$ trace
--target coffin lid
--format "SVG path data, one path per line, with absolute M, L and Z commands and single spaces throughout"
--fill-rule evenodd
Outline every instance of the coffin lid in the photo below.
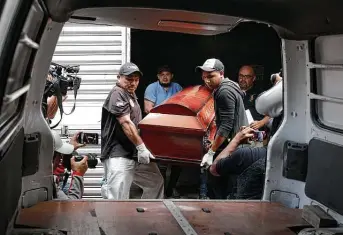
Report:
M 155 126 L 160 126 L 190 129 L 201 131 L 203 132 L 207 130 L 214 118 L 214 103 L 211 91 L 205 86 L 196 85 L 198 86 L 189 87 L 176 94 L 170 98 L 160 105 L 152 109 L 149 115 L 148 115 L 141 121 L 140 126 L 144 125 Z
M 184 89 L 158 106 L 157 106 L 151 110 L 151 113 L 171 114 L 175 115 L 192 116 L 197 116 L 200 110 L 204 107 L 207 102 L 211 102 L 212 97 L 211 92 L 206 86 L 197 85 L 197 86 L 188 87 Z

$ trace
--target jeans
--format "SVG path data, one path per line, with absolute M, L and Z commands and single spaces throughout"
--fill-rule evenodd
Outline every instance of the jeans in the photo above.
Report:
M 70 181 L 68 180 L 63 188 L 63 182 L 60 182 L 59 185 L 60 189 L 66 194 L 67 194 L 70 187 Z
M 200 185 L 199 196 L 202 197 L 207 197 L 207 182 L 208 172 L 205 168 L 201 168 L 200 171 Z

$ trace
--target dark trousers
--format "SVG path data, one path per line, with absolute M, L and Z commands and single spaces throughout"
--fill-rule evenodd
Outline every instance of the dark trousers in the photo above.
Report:
M 164 179 L 165 191 L 167 197 L 168 197 L 172 196 L 173 190 L 174 188 L 175 190 L 178 181 L 181 174 L 182 169 L 181 166 L 175 165 L 171 165 L 171 171 L 168 184 L 166 174 L 168 168 L 168 164 L 160 163 L 159 162 L 158 166 L 162 175 Z
M 217 177 L 211 176 L 210 179 L 214 179 L 211 183 L 214 190 L 212 197 L 219 199 L 224 199 L 226 194 L 227 198 L 244 199 L 253 199 L 260 198 L 263 192 L 264 180 L 267 152 L 267 147 L 253 147 L 247 146 L 239 148 L 231 154 L 231 156 L 218 161 L 216 165 L 216 170 L 222 177 Z M 227 189 L 225 189 L 225 185 L 229 185 Z
M 207 189 L 208 191 L 207 196 L 211 199 L 223 200 L 234 197 L 235 193 L 236 183 L 236 177 L 237 176 L 233 175 L 229 177 L 220 177 L 214 176 L 209 172 L 207 172 Z M 214 156 L 214 160 L 217 157 L 222 150 L 218 150 Z
M 208 193 L 208 197 L 211 199 L 223 200 L 233 198 L 235 197 L 236 190 L 235 192 L 236 186 L 236 176 L 233 175 L 229 177 L 217 177 L 208 172 L 207 177 L 208 175 L 207 181 Z

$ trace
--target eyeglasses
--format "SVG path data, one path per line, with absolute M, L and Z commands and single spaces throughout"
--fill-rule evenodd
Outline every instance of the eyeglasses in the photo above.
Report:
M 253 78 L 253 75 L 249 75 L 239 74 L 239 78 L 244 79 L 249 79 Z

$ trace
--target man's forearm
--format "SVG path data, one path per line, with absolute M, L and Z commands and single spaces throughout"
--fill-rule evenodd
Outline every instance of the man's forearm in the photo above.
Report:
M 47 103 L 47 116 L 49 119 L 53 119 L 54 118 L 56 113 L 58 109 L 57 98 L 56 96 L 51 96 L 53 97 L 48 98 Z
M 70 188 L 69 188 L 67 197 L 70 199 L 80 199 L 82 198 L 84 189 L 83 178 L 82 176 L 73 175 L 72 178 Z
M 237 139 L 233 138 L 228 145 L 217 157 L 214 161 L 212 165 L 210 167 L 210 171 L 212 175 L 216 176 L 220 176 L 217 171 L 216 169 L 217 167 L 217 165 L 216 165 L 219 160 L 230 156 L 232 152 L 234 152 L 236 150 L 240 143 Z
M 212 151 L 216 152 L 218 149 L 224 142 L 226 138 L 222 136 L 218 135 L 217 134 L 213 142 L 212 147 L 211 146 Z
M 150 111 L 154 106 L 155 103 L 150 101 L 150 100 L 145 99 L 144 102 L 144 111 L 146 114 L 150 113 Z
M 143 143 L 142 139 L 141 138 L 138 133 L 138 131 L 136 127 L 132 122 L 133 121 L 126 121 L 121 124 L 124 132 L 125 134 L 133 144 L 137 146 Z
M 214 164 L 221 159 L 225 158 L 231 155 L 231 153 L 235 151 L 238 147 L 240 143 L 236 138 L 233 138 L 228 145 L 217 157 L 214 161 Z
M 270 117 L 269 116 L 265 116 L 261 121 L 263 121 L 264 125 L 267 125 L 270 119 Z

